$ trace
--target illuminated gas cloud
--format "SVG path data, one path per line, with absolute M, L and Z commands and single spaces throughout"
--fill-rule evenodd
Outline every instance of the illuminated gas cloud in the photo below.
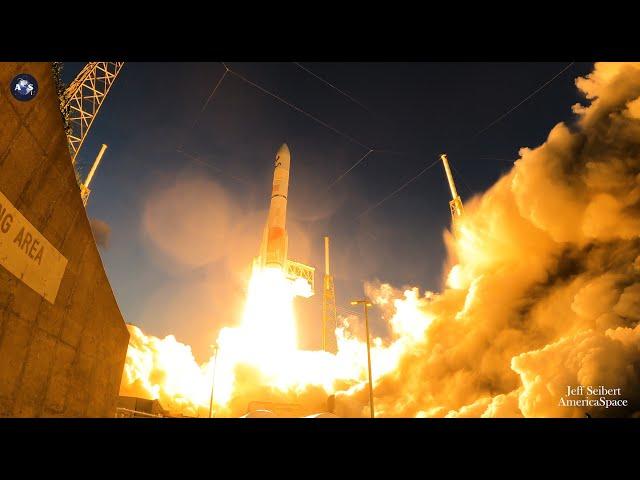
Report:
M 543 144 L 535 148 L 522 148 L 513 168 L 484 193 L 468 200 L 453 233 L 443 233 L 448 252 L 446 284 L 442 292 L 421 292 L 416 288 L 400 291 L 387 284 L 366 284 L 367 292 L 390 326 L 390 339 L 374 339 L 371 351 L 377 417 L 584 417 L 586 411 L 593 416 L 639 416 L 629 406 L 612 408 L 561 404 L 568 387 L 580 385 L 618 389 L 629 405 L 638 405 L 640 394 L 640 64 L 596 63 L 593 72 L 575 82 L 585 97 L 585 105 L 575 105 L 576 125 L 556 124 Z M 303 405 L 309 413 L 324 410 L 328 394 L 336 394 L 336 414 L 347 417 L 368 417 L 367 373 L 365 343 L 350 332 L 349 318 L 344 318 L 338 331 L 338 354 L 298 350 L 292 304 L 297 288 L 277 269 L 253 268 L 241 323 L 220 331 L 214 402 L 216 417 L 242 416 L 251 400 L 287 402 Z M 198 366 L 189 348 L 171 336 L 161 339 L 145 335 L 139 328 L 130 326 L 131 339 L 120 393 L 159 398 L 165 408 L 188 415 L 207 416 L 214 358 Z

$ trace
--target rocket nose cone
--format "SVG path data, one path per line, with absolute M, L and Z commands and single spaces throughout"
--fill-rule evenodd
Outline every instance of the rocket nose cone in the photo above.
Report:
M 280 147 L 276 155 L 275 162 L 276 167 L 279 163 L 280 166 L 288 170 L 290 166 L 290 152 L 288 147 L 286 143 L 283 143 Z

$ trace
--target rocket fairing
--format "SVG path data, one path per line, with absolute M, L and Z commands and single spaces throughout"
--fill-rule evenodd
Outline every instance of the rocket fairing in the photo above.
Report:
M 288 237 L 286 229 L 286 218 L 290 163 L 290 151 L 285 142 L 279 149 L 275 156 L 272 192 L 268 217 L 264 232 L 261 246 L 260 259 L 263 266 L 285 268 L 287 263 L 287 257 Z

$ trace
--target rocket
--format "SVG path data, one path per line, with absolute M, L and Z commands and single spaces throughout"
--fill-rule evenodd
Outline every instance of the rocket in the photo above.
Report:
M 285 142 L 280 147 L 275 156 L 272 190 L 269 212 L 260 250 L 260 261 L 263 267 L 276 267 L 285 269 L 287 265 L 287 257 L 288 237 L 286 227 L 286 218 L 290 163 L 290 151 Z
M 272 189 L 269 212 L 261 243 L 259 256 L 254 259 L 254 267 L 275 267 L 281 269 L 289 280 L 296 282 L 301 279 L 308 283 L 309 288 L 305 290 L 298 290 L 297 295 L 308 297 L 314 294 L 314 276 L 315 268 L 292 260 L 288 258 L 288 238 L 286 226 L 286 218 L 288 198 L 289 176 L 291 158 L 289 149 L 286 143 L 281 145 L 275 156 Z

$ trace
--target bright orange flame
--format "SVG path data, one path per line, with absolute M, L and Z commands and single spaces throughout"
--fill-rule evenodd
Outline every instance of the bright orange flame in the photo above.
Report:
M 347 321 L 336 332 L 339 352 L 335 355 L 324 351 L 305 351 L 297 349 L 295 321 L 292 305 L 293 298 L 300 294 L 305 295 L 306 291 L 298 282 L 288 280 L 280 269 L 263 269 L 254 266 L 242 323 L 238 328 L 224 328 L 219 335 L 220 355 L 215 387 L 215 403 L 224 409 L 243 386 L 236 383 L 235 369 L 240 365 L 250 365 L 260 372 L 259 381 L 283 393 L 300 392 L 311 386 L 319 387 L 328 395 L 334 392 L 338 381 L 352 385 L 352 389 L 365 388 L 367 380 L 366 342 L 349 334 Z M 396 313 L 391 321 L 391 326 L 398 339 L 389 345 L 384 345 L 380 338 L 372 339 L 372 367 L 374 382 L 395 368 L 402 354 L 410 345 L 423 339 L 425 331 L 432 319 L 421 311 L 418 290 L 405 291 L 405 299 L 394 301 Z M 387 299 L 381 298 L 375 302 L 383 303 Z
M 226 327 L 221 330 L 217 343 L 219 347 L 215 369 L 214 408 L 218 416 L 237 415 L 230 404 L 239 398 L 245 409 L 250 401 L 264 399 L 251 397 L 259 386 L 288 398 L 293 398 L 310 388 L 320 392 L 323 399 L 335 392 L 339 382 L 341 391 L 354 392 L 366 388 L 368 379 L 366 345 L 364 339 L 356 338 L 349 330 L 349 321 L 343 318 L 343 325 L 336 330 L 338 354 L 321 351 L 304 351 L 298 349 L 296 323 L 293 311 L 293 300 L 296 295 L 308 296 L 308 287 L 297 281 L 288 280 L 280 269 L 254 266 L 241 323 L 236 327 Z M 171 336 L 161 339 L 146 336 L 136 327 L 131 326 L 132 338 L 127 359 L 122 394 L 138 394 L 141 389 L 146 396 L 159 399 L 166 408 L 191 415 L 207 416 L 213 381 L 214 357 L 201 366 L 197 365 L 189 347 L 178 342 Z M 416 289 L 406 291 L 404 300 L 394 300 L 395 314 L 389 321 L 397 340 L 385 345 L 380 338 L 371 338 L 372 371 L 374 383 L 395 368 L 404 351 L 424 338 L 424 333 L 432 319 L 421 311 L 421 302 Z M 238 379 L 238 368 L 251 368 L 253 373 L 250 381 Z M 382 295 L 373 302 L 383 305 L 389 301 Z
M 218 339 L 220 356 L 215 388 L 215 401 L 223 406 L 230 400 L 234 389 L 234 371 L 237 365 L 242 364 L 254 367 L 274 386 L 284 389 L 291 385 L 293 379 L 285 373 L 295 374 L 295 369 L 291 368 L 292 357 L 297 351 L 297 336 L 296 325 L 293 309 L 293 301 L 298 285 L 286 278 L 282 270 L 275 268 L 261 268 L 256 266 L 253 270 L 241 325 L 235 328 L 223 328 Z
M 292 303 L 295 292 L 292 283 L 284 275 L 281 269 L 275 268 L 255 269 L 250 282 L 247 299 L 241 328 L 243 344 L 234 346 L 249 354 L 265 354 L 270 355 L 274 352 L 289 353 L 297 349 L 297 333 Z

